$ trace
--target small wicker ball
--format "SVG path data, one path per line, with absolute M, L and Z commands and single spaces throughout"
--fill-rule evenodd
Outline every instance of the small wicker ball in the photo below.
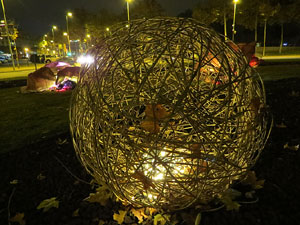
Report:
M 119 198 L 136 206 L 147 206 L 161 209 L 174 210 L 185 208 L 198 201 L 208 202 L 226 190 L 234 180 L 241 178 L 255 163 L 266 142 L 269 130 L 265 110 L 265 95 L 262 81 L 257 73 L 249 66 L 241 52 L 224 41 L 222 36 L 192 19 L 170 18 L 132 20 L 130 24 L 124 23 L 115 25 L 88 53 L 94 57 L 95 63 L 83 67 L 77 87 L 73 93 L 70 112 L 70 126 L 76 152 L 85 168 L 100 182 L 105 181 Z

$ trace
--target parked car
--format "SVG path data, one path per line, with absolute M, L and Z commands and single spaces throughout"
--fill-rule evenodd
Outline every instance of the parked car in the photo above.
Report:
M 7 63 L 8 61 L 7 57 L 4 55 L 0 55 L 0 63 Z
M 43 58 L 44 56 L 44 63 L 49 63 L 53 62 L 57 60 L 57 56 L 53 55 L 55 56 L 51 55 L 42 55 Z

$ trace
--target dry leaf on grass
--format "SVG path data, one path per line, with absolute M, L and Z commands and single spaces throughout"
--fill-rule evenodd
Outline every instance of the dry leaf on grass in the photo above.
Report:
M 121 210 L 117 211 L 119 212 L 119 214 L 115 213 L 114 212 L 113 219 L 119 223 L 117 224 L 122 224 L 124 220 L 125 216 L 127 213 L 127 211 Z
M 15 222 L 20 224 L 18 225 L 25 225 L 26 223 L 24 219 L 24 213 L 17 213 L 15 216 L 9 219 L 10 222 Z
M 43 200 L 37 207 L 37 209 L 43 209 L 43 212 L 47 212 L 49 209 L 54 208 L 58 208 L 59 206 L 59 201 L 56 200 L 56 197 L 51 197 L 53 198 Z

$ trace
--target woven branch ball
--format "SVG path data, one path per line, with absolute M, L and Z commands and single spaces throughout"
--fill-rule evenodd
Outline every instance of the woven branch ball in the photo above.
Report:
M 224 41 L 223 37 L 192 19 L 170 18 L 132 20 L 130 24 L 122 23 L 110 28 L 110 32 L 98 40 L 97 45 L 87 52 L 95 59 L 94 64 L 86 65 L 81 72 L 80 79 L 72 97 L 70 115 L 70 126 L 76 152 L 85 168 L 100 182 L 105 181 L 119 198 L 136 206 L 147 206 L 161 209 L 174 210 L 185 208 L 198 201 L 208 202 L 226 190 L 232 182 L 241 178 L 253 166 L 265 144 L 268 134 L 267 117 L 265 111 L 265 95 L 262 81 L 257 73 L 249 66 L 241 52 Z

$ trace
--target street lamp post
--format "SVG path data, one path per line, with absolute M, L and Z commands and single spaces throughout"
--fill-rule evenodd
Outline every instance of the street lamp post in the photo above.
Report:
M 13 70 L 15 70 L 15 66 L 13 53 L 12 52 L 11 43 L 10 39 L 9 34 L 7 23 L 6 17 L 4 4 L 3 0 L 1 0 L 2 7 L 3 11 L 3 14 L 5 26 L 6 32 L 8 43 L 9 49 L 11 56 L 12 60 Z
M 53 48 L 55 51 L 55 43 L 54 38 L 55 40 L 54 30 L 58 29 L 57 28 L 57 26 L 52 26 L 52 30 L 53 40 Z
M 236 11 L 236 6 L 238 2 L 238 0 L 234 0 L 234 13 L 233 17 L 232 32 L 232 41 L 234 41 L 234 37 L 236 33 L 235 26 Z
M 64 32 L 63 35 L 67 37 L 67 40 L 69 44 L 69 52 L 70 50 L 70 43 L 69 36 L 67 32 Z
M 66 21 L 67 35 L 69 47 L 69 51 L 71 54 L 71 46 L 70 42 L 69 31 L 68 18 L 71 17 L 72 17 L 72 13 L 70 12 L 68 12 L 66 16 Z
M 130 16 L 129 3 L 132 1 L 130 0 L 126 0 L 127 4 L 127 11 L 128 23 L 130 23 Z

